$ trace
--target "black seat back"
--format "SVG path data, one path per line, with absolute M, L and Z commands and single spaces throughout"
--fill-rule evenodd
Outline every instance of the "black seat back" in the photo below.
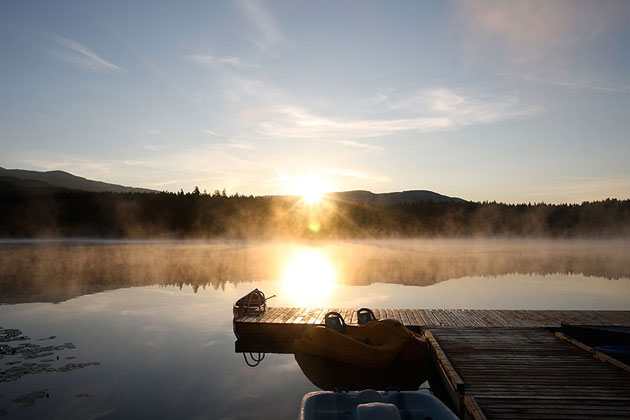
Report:
M 368 308 L 362 308 L 357 311 L 357 317 L 359 325 L 364 325 L 368 323 L 368 322 L 375 321 L 377 320 L 372 310 Z
M 345 322 L 343 318 L 339 313 L 335 312 L 330 312 L 325 315 L 324 324 L 326 328 L 332 329 L 338 332 L 343 333 L 345 332 L 346 326 Z

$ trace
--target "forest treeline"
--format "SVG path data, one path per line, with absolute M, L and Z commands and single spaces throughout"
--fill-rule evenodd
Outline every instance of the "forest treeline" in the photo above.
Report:
M 150 238 L 287 238 L 449 237 L 508 236 L 529 237 L 630 237 L 630 200 L 610 199 L 579 204 L 506 204 L 491 202 L 424 202 L 383 206 L 324 201 L 316 206 L 308 206 L 295 197 L 260 197 L 233 195 L 217 192 L 207 195 L 196 190 L 191 193 L 99 193 L 75 191 L 35 192 L 13 190 L 0 192 L 0 237 L 11 238 L 54 237 Z

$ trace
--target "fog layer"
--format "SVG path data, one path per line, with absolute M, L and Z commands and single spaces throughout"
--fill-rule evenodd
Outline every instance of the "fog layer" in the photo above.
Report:
M 575 274 L 613 279 L 630 278 L 630 242 L 618 240 L 599 241 L 587 240 L 418 240 L 277 242 L 273 241 L 195 241 L 119 242 L 115 241 L 91 242 L 5 242 L 0 245 L 0 302 L 7 303 L 42 301 L 57 302 L 88 293 L 124 287 L 150 285 L 170 285 L 200 287 L 224 288 L 229 284 L 264 281 L 280 281 L 286 274 L 286 268 L 297 255 L 316 256 L 315 264 L 327 263 L 334 272 L 336 282 L 349 285 L 366 285 L 374 283 L 386 283 L 425 286 L 452 279 L 470 276 L 500 276 L 510 274 Z M 299 260 L 308 266 L 309 261 Z

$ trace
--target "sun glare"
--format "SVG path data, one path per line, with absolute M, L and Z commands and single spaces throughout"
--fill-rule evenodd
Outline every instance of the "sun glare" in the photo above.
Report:
M 282 282 L 285 295 L 289 297 L 296 306 L 315 306 L 324 304 L 326 299 L 331 295 L 337 284 L 338 274 L 328 255 L 320 249 L 308 247 L 299 247 L 291 256 L 284 267 L 283 272 Z
M 319 191 L 313 190 L 306 192 L 302 194 L 302 199 L 309 204 L 314 204 L 318 202 L 322 199 L 323 195 L 323 193 Z
M 310 205 L 318 204 L 324 196 L 326 192 L 330 191 L 330 183 L 328 179 L 324 177 L 315 175 L 305 175 L 296 177 L 294 180 L 292 188 L 293 194 L 299 195 L 301 197 L 302 201 Z

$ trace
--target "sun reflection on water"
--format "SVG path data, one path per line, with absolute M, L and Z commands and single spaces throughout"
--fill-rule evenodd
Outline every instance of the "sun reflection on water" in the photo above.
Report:
M 326 301 L 332 294 L 337 285 L 339 275 L 328 254 L 323 250 L 311 247 L 299 247 L 294 250 L 284 266 L 282 273 L 282 282 L 283 294 L 289 298 L 295 306 L 300 306 L 311 307 L 324 305 Z

